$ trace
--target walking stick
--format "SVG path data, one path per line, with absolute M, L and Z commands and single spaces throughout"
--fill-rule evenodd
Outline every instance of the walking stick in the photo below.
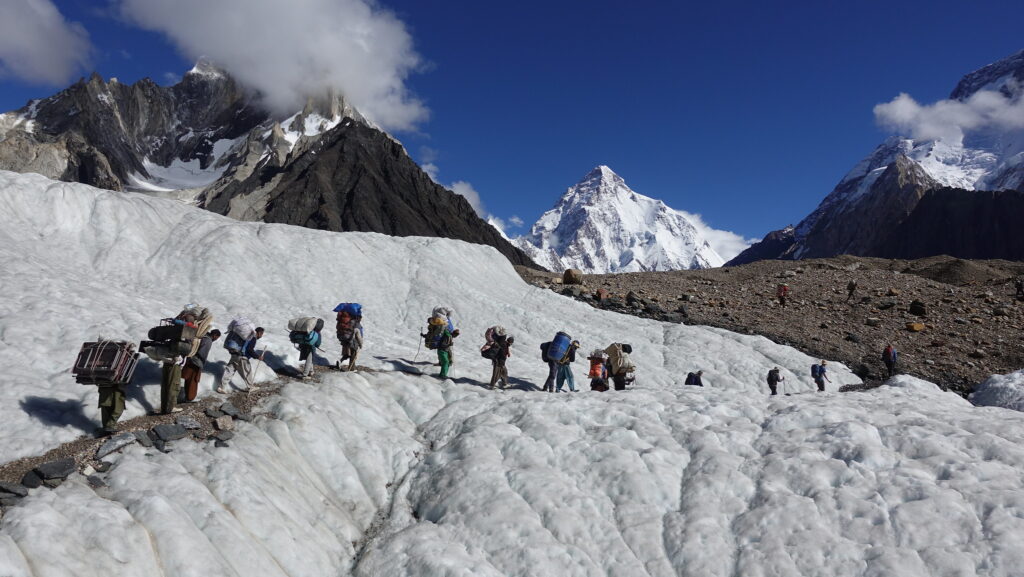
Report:
M 264 347 L 261 351 L 256 367 L 252 370 L 253 384 L 248 387 L 247 392 L 247 399 L 248 399 L 255 385 L 255 379 L 258 373 L 258 369 L 263 360 L 263 358 L 267 349 Z

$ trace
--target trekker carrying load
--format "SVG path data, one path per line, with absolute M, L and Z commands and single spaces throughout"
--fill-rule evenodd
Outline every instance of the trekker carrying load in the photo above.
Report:
M 554 392 L 556 379 L 560 363 L 568 353 L 573 338 L 565 332 L 559 331 L 552 341 L 546 342 L 540 345 L 542 360 L 548 364 L 548 375 L 543 386 L 543 390 L 549 392 Z
M 888 377 L 894 376 L 899 355 L 897 350 L 893 346 L 892 344 L 888 344 L 882 354 L 882 360 L 887 369 Z
M 568 351 L 558 363 L 558 369 L 556 379 L 556 392 L 562 392 L 563 383 L 568 383 L 568 388 L 570 392 L 576 392 L 572 370 L 571 363 L 576 361 L 575 351 L 581 346 L 578 341 L 573 340 L 570 344 Z
M 857 289 L 858 285 L 857 280 L 853 279 L 848 282 L 847 287 L 848 295 L 846 301 L 850 301 L 853 297 Z
M 450 368 L 453 363 L 453 340 L 460 335 L 459 329 L 455 328 L 452 320 L 453 312 L 450 308 L 438 306 L 434 310 L 428 320 L 427 332 L 420 335 L 424 340 L 426 347 L 437 351 L 438 363 L 441 368 L 439 377 L 443 379 L 447 378 Z
M 299 370 L 303 379 L 312 379 L 315 351 L 322 342 L 321 334 L 324 324 L 324 320 L 316 317 L 299 317 L 289 321 L 288 325 L 290 342 L 299 350 L 299 361 L 304 363 Z
M 251 366 L 250 359 L 263 360 L 264 351 L 256 351 L 257 342 L 264 334 L 264 328 L 255 326 L 253 322 L 243 317 L 232 320 L 227 329 L 228 335 L 225 340 L 224 347 L 229 353 L 230 359 L 223 373 L 220 383 L 214 390 L 218 393 L 223 394 L 227 393 L 227 388 L 236 372 L 242 377 L 246 391 L 255 386 L 255 375 Z
M 501 382 L 500 388 L 504 389 L 509 386 L 506 361 L 511 355 L 511 347 L 514 343 L 514 337 L 508 335 L 503 327 L 497 326 L 488 329 L 485 333 L 486 342 L 481 348 L 481 355 L 485 358 L 490 359 L 492 363 L 492 373 L 489 383 L 489 388 L 493 389 L 497 383 Z
M 111 435 L 117 431 L 117 422 L 124 410 L 125 398 L 124 386 L 130 383 L 136 367 L 139 355 L 135 350 L 133 344 L 126 341 L 114 341 L 100 338 L 97 342 L 84 342 L 71 371 L 77 383 L 96 386 L 98 390 L 98 405 L 101 415 L 101 428 L 94 432 L 99 437 Z
M 692 372 L 688 373 L 687 377 L 684 383 L 686 385 L 703 387 L 702 378 L 703 371 L 699 369 L 696 373 Z
M 160 414 L 170 414 L 182 411 L 176 405 L 181 384 L 182 368 L 188 359 L 197 353 L 203 339 L 212 326 L 213 316 L 207 308 L 194 304 L 189 304 L 173 319 L 164 319 L 161 325 L 150 330 L 148 335 L 151 340 L 143 349 L 146 354 L 162 363 L 161 396 Z
M 608 391 L 609 389 L 607 381 L 608 377 L 607 356 L 603 350 L 599 349 L 594 349 L 588 358 L 590 365 L 588 376 L 591 380 L 590 385 L 591 390 L 602 392 Z
M 213 343 L 222 335 L 218 329 L 213 329 L 201 339 L 196 354 L 188 358 L 182 370 L 182 377 L 185 385 L 178 397 L 178 403 L 190 403 L 195 401 L 198 393 L 198 388 L 204 366 L 207 361 Z
M 772 395 L 777 395 L 777 389 L 778 383 L 786 379 L 780 375 L 780 369 L 776 366 L 768 372 L 767 378 L 767 382 Z
M 632 348 L 630 344 L 614 343 L 608 347 L 604 351 L 608 356 L 609 373 L 612 378 L 615 390 L 625 390 L 626 386 L 634 381 L 633 375 L 635 368 L 629 355 L 631 354 Z
M 783 283 L 778 285 L 776 295 L 781 306 L 785 309 L 789 291 L 788 284 Z
M 821 360 L 819 364 L 812 365 L 811 370 L 811 375 L 814 381 L 817 386 L 818 392 L 825 392 L 825 382 L 826 380 L 831 383 L 827 376 L 827 369 L 826 367 L 827 363 L 825 360 Z
M 356 360 L 363 343 L 363 329 L 361 325 L 362 315 L 362 306 L 357 303 L 340 303 L 333 311 L 337 313 L 337 321 L 336 325 L 337 337 L 342 347 L 342 355 L 336 365 L 338 369 L 352 371 L 356 369 Z M 347 358 L 349 361 L 347 369 L 343 367 L 343 363 Z

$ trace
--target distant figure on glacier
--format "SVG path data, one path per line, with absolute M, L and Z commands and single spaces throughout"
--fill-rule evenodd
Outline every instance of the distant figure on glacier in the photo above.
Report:
M 500 388 L 507 388 L 509 384 L 506 362 L 511 355 L 511 348 L 514 343 L 514 337 L 510 336 L 502 326 L 495 326 L 488 329 L 485 333 L 485 343 L 481 349 L 482 356 L 491 360 L 492 364 L 492 372 L 488 387 L 493 389 L 500 380 Z
M 821 360 L 819 364 L 812 365 L 811 370 L 812 377 L 816 385 L 819 392 L 825 392 L 825 381 L 831 382 L 827 375 L 827 363 L 825 360 Z
M 778 285 L 776 295 L 778 299 L 779 304 L 784 308 L 786 307 L 787 298 L 789 293 L 789 289 L 788 284 L 783 283 Z
M 458 337 L 460 333 L 459 329 L 455 328 L 453 319 L 454 311 L 447 307 L 439 306 L 434 309 L 429 319 L 426 333 L 421 334 L 427 348 L 437 351 L 438 363 L 441 368 L 439 377 L 443 379 L 447 378 L 450 368 L 453 363 L 453 348 L 454 338 Z
M 898 351 L 890 344 L 888 344 L 883 351 L 882 356 L 882 360 L 886 368 L 888 377 L 894 376 L 898 359 Z
M 579 341 L 573 340 L 570 344 L 568 351 L 558 363 L 558 367 L 556 379 L 556 392 L 562 392 L 563 385 L 567 384 L 570 392 L 576 392 L 571 363 L 575 362 L 576 358 L 576 351 L 580 346 Z
M 852 279 L 848 282 L 847 287 L 848 295 L 846 301 L 849 302 L 853 297 L 858 287 L 858 283 L 856 279 Z
M 572 337 L 563 331 L 559 331 L 551 341 L 540 344 L 541 354 L 541 358 L 548 366 L 548 374 L 542 389 L 547 392 L 555 392 L 555 382 L 559 372 L 559 367 L 568 355 L 573 342 Z
M 609 390 L 608 383 L 608 378 L 607 355 L 602 349 L 595 349 L 588 358 L 590 365 L 588 376 L 591 380 L 590 387 L 593 391 L 605 392 Z
M 767 378 L 767 382 L 772 395 L 777 395 L 777 388 L 779 383 L 785 380 L 784 376 L 781 376 L 779 367 L 776 366 L 768 372 Z
M 337 369 L 342 370 L 353 371 L 356 367 L 356 360 L 363 343 L 363 329 L 361 325 L 362 315 L 362 307 L 357 303 L 341 303 L 334 309 L 337 313 L 336 324 L 337 337 L 342 347 L 342 355 L 337 363 Z M 349 361 L 346 369 L 343 365 L 345 360 Z
M 1024 278 L 1018 277 L 1015 281 L 1016 294 L 1016 298 L 1020 299 L 1024 299 Z
M 201 338 L 196 354 L 188 358 L 182 369 L 182 378 L 184 382 L 184 387 L 179 393 L 178 403 L 189 403 L 194 402 L 198 394 L 198 387 L 202 374 L 202 370 L 206 363 L 213 344 L 222 335 L 218 329 L 211 329 L 207 335 Z
M 632 345 L 621 343 L 614 343 L 608 346 L 604 351 L 607 354 L 609 373 L 612 379 L 614 390 L 625 390 L 626 386 L 634 382 L 635 365 L 633 363 L 630 356 L 632 352 Z
M 224 347 L 229 353 L 230 357 L 219 384 L 215 390 L 219 394 L 227 394 L 227 388 L 236 372 L 241 376 L 247 390 L 253 386 L 255 376 L 249 359 L 263 360 L 263 351 L 256 351 L 256 345 L 265 333 L 263 327 L 255 327 L 252 322 L 242 318 L 232 320 L 228 328 L 228 335 L 225 339 Z
M 687 377 L 684 383 L 686 385 L 703 387 L 702 378 L 703 371 L 699 369 L 696 373 L 692 372 L 688 373 Z

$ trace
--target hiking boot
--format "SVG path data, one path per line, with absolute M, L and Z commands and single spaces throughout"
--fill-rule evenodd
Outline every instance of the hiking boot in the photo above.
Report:
M 226 389 L 222 386 L 218 386 L 214 391 L 220 394 L 225 394 L 227 393 Z
M 180 413 L 184 411 L 182 410 L 185 410 L 180 407 L 175 407 L 171 409 L 171 413 Z

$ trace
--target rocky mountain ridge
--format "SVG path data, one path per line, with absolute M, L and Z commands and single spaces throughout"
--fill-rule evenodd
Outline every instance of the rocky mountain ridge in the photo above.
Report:
M 991 194 L 958 194 L 952 191 L 999 192 L 1004 202 L 1024 191 L 1024 131 L 1014 123 L 973 129 L 957 136 L 918 140 L 901 136 L 890 137 L 849 172 L 815 210 L 794 228 L 792 236 L 776 231 L 729 262 L 732 266 L 766 258 L 791 259 L 828 257 L 841 254 L 917 258 L 945 253 L 960 257 L 1024 259 L 1024 250 L 979 253 L 976 249 L 990 243 L 998 247 L 1013 244 L 1010 230 L 986 228 L 986 221 L 974 221 L 963 230 L 962 243 L 950 244 L 946 235 L 951 226 L 942 221 L 930 229 L 922 224 L 932 215 L 962 213 L 986 214 L 984 206 L 993 204 Z M 965 76 L 951 93 L 951 100 L 965 104 L 981 94 L 1012 106 L 1024 97 L 1024 50 Z M 946 191 L 930 195 L 927 205 L 920 204 L 929 191 Z M 947 209 L 936 206 L 948 201 Z
M 84 183 L 110 190 L 131 190 L 177 198 L 241 220 L 276 222 L 335 231 L 379 232 L 396 236 L 440 236 L 493 246 L 515 264 L 537 266 L 475 213 L 466 199 L 434 183 L 410 158 L 400 143 L 362 116 L 337 92 L 308 98 L 303 109 L 283 119 L 260 107 L 259 97 L 238 84 L 228 73 L 202 60 L 175 85 L 163 88 L 147 78 L 129 86 L 94 74 L 51 97 L 32 101 L 20 110 L 0 115 L 0 170 L 36 172 L 53 179 Z
M 515 244 L 540 264 L 551 270 L 573 268 L 588 272 L 633 272 L 647 270 L 669 270 L 718 267 L 725 261 L 711 246 L 687 214 L 670 208 L 664 202 L 638 194 L 627 186 L 624 180 L 607 166 L 598 166 L 565 192 L 553 209 L 544 213 L 527 234 L 515 240 Z

